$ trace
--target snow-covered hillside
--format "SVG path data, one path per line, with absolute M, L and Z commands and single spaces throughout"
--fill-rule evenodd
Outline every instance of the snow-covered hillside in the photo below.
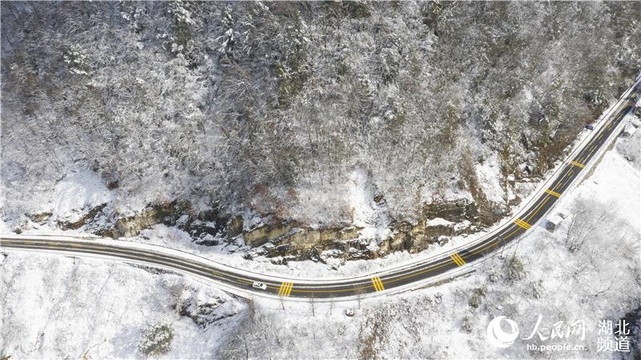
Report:
M 260 224 L 295 224 L 302 228 L 340 228 L 365 225 L 362 235 L 379 241 L 408 222 L 415 226 L 437 216 L 453 222 L 469 221 L 478 226 L 491 225 L 507 211 L 506 203 L 516 200 L 507 177 L 536 179 L 550 169 L 576 135 L 620 94 L 641 66 L 639 2 L 358 2 L 28 2 L 2 1 L 2 135 L 1 163 L 2 217 L 11 231 L 25 231 L 45 225 L 56 228 L 82 227 L 84 231 L 117 237 L 137 234 L 140 228 L 121 231 L 116 223 L 156 205 L 178 216 L 145 219 L 144 225 L 175 222 L 182 215 L 210 222 L 225 241 Z M 56 189 L 72 180 L 71 175 L 99 179 L 109 196 L 95 198 L 94 208 L 78 209 L 79 223 L 55 216 Z M 413 248 L 419 251 L 436 239 L 427 239 Z
M 2 2 L 1 9 L 0 233 L 88 234 L 182 250 L 245 270 L 303 278 L 338 278 L 367 274 L 434 255 L 482 236 L 513 212 L 590 131 L 584 128 L 613 104 L 641 67 L 641 2 L 456 2 L 440 1 L 218 2 L 214 1 L 102 2 Z M 620 355 L 640 358 L 641 330 L 641 130 L 633 122 L 588 177 L 563 195 L 551 215 L 557 226 L 553 233 L 540 227 L 478 265 L 475 272 L 425 289 L 350 303 L 286 302 L 240 300 L 208 284 L 173 273 L 113 261 L 40 253 L 0 252 L 0 358 L 319 358 L 615 358 L 619 355 L 598 350 L 602 341 L 612 340 L 612 331 L 599 334 L 599 321 L 629 319 L 632 352 Z M 562 341 L 538 336 L 499 349 L 486 340 L 486 327 L 493 318 L 504 315 L 517 323 L 523 337 L 538 325 L 543 335 L 580 322 L 585 325 L 585 338 L 563 337 L 564 342 L 584 349 L 556 351 L 545 347 Z
M 222 351 L 234 358 L 244 358 L 246 349 L 239 344 L 246 344 L 250 357 L 295 358 L 406 358 L 489 359 L 517 358 L 633 359 L 641 355 L 641 225 L 641 207 L 640 168 L 638 163 L 632 164 L 616 151 L 609 151 L 592 176 L 566 195 L 552 214 L 562 213 L 568 214 L 553 234 L 538 226 L 518 243 L 493 255 L 471 275 L 429 288 L 400 295 L 367 300 L 349 305 L 308 303 L 281 306 L 272 304 L 257 308 L 254 317 L 246 319 L 238 338 Z M 487 341 L 486 332 L 488 324 L 494 317 L 505 316 L 517 322 L 520 329 L 520 338 L 528 338 L 535 328 L 539 315 L 543 316 L 538 330 L 546 340 L 536 335 L 530 340 L 519 339 L 509 348 L 497 348 Z M 615 324 L 624 317 L 629 323 L 631 352 L 598 351 L 605 341 L 615 341 L 613 332 L 600 333 L 599 321 L 611 321 Z M 637 131 L 633 138 L 618 140 L 618 148 L 637 153 L 641 133 Z M 568 328 L 579 320 L 585 324 L 585 338 L 565 335 Z M 546 345 L 568 344 L 586 349 L 582 351 L 542 349 Z M 551 331 L 560 325 L 564 338 L 550 339 Z M 346 306 L 357 310 L 353 318 L 345 315 Z
M 29 359 L 80 358 L 89 359 L 112 358 L 139 358 L 156 353 L 175 359 L 212 358 L 233 333 L 247 311 L 246 303 L 212 287 L 184 277 L 150 268 L 134 267 L 111 261 L 32 253 L 11 252 L 0 256 L 1 265 L 0 282 L 0 357 L 9 356 L 13 359 Z
M 11 252 L 2 259 L 2 344 L 3 353 L 18 358 L 83 357 L 143 357 L 144 337 L 165 325 L 172 329 L 173 340 L 166 358 L 375 358 L 444 358 L 457 359 L 496 358 L 633 358 L 639 354 L 641 305 L 640 220 L 641 197 L 639 163 L 625 159 L 639 155 L 641 132 L 637 131 L 631 138 L 619 139 L 614 150 L 608 151 L 592 175 L 565 195 L 552 214 L 563 213 L 567 216 L 552 234 L 539 226 L 516 244 L 492 255 L 471 275 L 429 288 L 393 296 L 386 296 L 349 303 L 275 302 L 256 299 L 252 302 L 240 302 L 208 286 L 177 275 L 136 268 L 109 261 Z M 508 348 L 496 348 L 486 340 L 486 327 L 492 318 L 504 315 L 518 323 L 522 338 L 528 337 L 536 325 L 539 314 L 542 318 L 538 331 L 546 338 L 556 325 L 567 326 L 583 320 L 586 338 L 543 339 L 518 340 Z M 625 318 L 630 326 L 631 353 L 598 352 L 600 342 L 615 339 L 611 333 L 599 334 L 599 320 L 618 322 Z M 560 343 L 585 347 L 584 351 L 528 350 L 527 346 L 546 346 Z M 160 228 L 147 234 L 161 237 L 181 236 Z M 356 313 L 353 317 L 345 314 L 351 309 Z M 307 261 L 296 266 L 312 265 Z

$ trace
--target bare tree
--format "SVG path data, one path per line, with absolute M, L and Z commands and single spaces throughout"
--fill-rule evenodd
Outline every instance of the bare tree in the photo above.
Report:
M 594 238 L 597 228 L 607 223 L 608 213 L 607 211 L 597 210 L 592 203 L 584 200 L 577 200 L 574 206 L 575 211 L 573 212 L 572 217 L 568 226 L 568 235 L 565 241 L 566 246 L 571 254 L 581 249 L 586 241 L 590 241 Z

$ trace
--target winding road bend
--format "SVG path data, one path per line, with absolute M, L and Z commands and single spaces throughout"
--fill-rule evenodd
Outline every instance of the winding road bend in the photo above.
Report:
M 468 266 L 520 237 L 544 218 L 575 180 L 582 176 L 589 164 L 597 159 L 597 151 L 611 142 L 615 130 L 633 106 L 632 95 L 641 93 L 641 80 L 627 90 L 614 107 L 606 114 L 593 131 L 569 156 L 560 167 L 547 181 L 537 195 L 532 198 L 516 216 L 479 240 L 465 244 L 451 251 L 396 268 L 366 276 L 337 280 L 315 280 L 290 279 L 240 270 L 189 254 L 157 246 L 143 246 L 133 243 L 121 241 L 42 236 L 0 235 L 0 249 L 4 252 L 13 250 L 59 252 L 114 258 L 128 262 L 170 269 L 182 273 L 195 275 L 209 279 L 228 289 L 235 290 L 246 296 L 251 291 L 254 295 L 285 298 L 347 299 L 373 293 L 398 291 L 411 284 L 425 281 L 451 271 L 453 277 L 456 273 L 452 270 Z M 266 290 L 255 289 L 251 286 L 253 282 L 261 282 L 267 285 Z

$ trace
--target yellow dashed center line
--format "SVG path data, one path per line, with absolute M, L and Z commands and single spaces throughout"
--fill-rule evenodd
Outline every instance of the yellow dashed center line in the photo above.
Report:
M 567 170 L 563 176 L 557 181 L 557 185 L 552 188 L 554 189 L 558 189 L 562 187 L 565 181 L 565 179 L 571 172 L 571 170 Z M 571 169 L 573 168 L 568 168 Z
M 376 276 L 372 278 L 372 280 L 373 286 L 376 291 L 383 291 L 384 289 L 384 287 L 380 277 Z
M 288 297 L 290 295 L 294 284 L 291 282 L 283 282 L 280 287 L 279 290 L 278 296 L 284 297 Z
M 450 265 L 446 257 L 440 259 L 438 264 L 434 264 L 418 271 L 397 278 L 389 277 L 386 280 L 388 286 L 402 280 L 429 272 L 442 267 Z M 533 226 L 529 222 L 551 197 L 547 197 L 525 220 L 518 218 L 514 220 L 514 224 L 523 229 L 528 230 Z M 288 297 L 292 293 L 294 284 L 293 282 L 282 282 L 277 295 L 284 297 Z M 545 190 L 546 193 L 559 199 L 562 194 L 553 190 L 563 185 L 565 177 L 571 176 L 573 169 L 569 168 L 561 179 L 558 186 Z M 26 245 L 44 245 L 55 248 L 57 247 L 64 248 L 64 244 L 46 241 L 22 241 Z M 349 288 L 333 290 L 306 290 L 304 285 L 301 289 L 300 285 L 296 293 L 311 292 L 344 292 L 351 291 L 354 289 Z M 385 290 L 382 280 L 379 276 L 373 276 L 371 280 L 373 287 L 376 291 L 381 291 Z M 450 256 L 453 262 L 458 266 L 464 266 L 467 262 L 457 253 L 452 253 Z M 91 245 L 80 243 L 69 243 L 65 245 L 72 248 L 80 248 L 91 249 Z M 499 240 L 494 240 L 483 247 L 468 255 L 480 252 L 490 247 L 499 245 Z M 571 161 L 567 164 L 583 169 L 586 165 L 580 162 L 582 159 L 576 159 L 580 161 Z M 13 243 L 19 244 L 20 241 L 2 240 L 0 244 L 9 245 Z M 593 143 L 586 148 L 591 152 L 597 148 L 597 144 Z M 93 249 L 108 250 L 111 248 L 104 246 L 97 246 L 93 245 Z M 520 230 L 517 228 L 504 238 L 508 239 Z M 211 271 L 211 275 L 223 277 L 224 274 L 215 271 Z M 597 137 L 598 140 L 607 135 L 605 132 L 601 132 Z M 615 124 L 611 121 L 606 126 L 607 130 Z M 226 275 L 233 278 L 242 279 L 241 277 L 230 275 Z
M 527 224 L 531 226 L 527 221 L 530 221 L 541 209 L 549 200 L 549 197 L 546 197 L 528 217 L 528 218 L 525 219 Z
M 466 263 L 462 257 L 457 253 L 454 253 L 450 255 L 452 259 L 456 265 L 461 266 L 465 265 Z

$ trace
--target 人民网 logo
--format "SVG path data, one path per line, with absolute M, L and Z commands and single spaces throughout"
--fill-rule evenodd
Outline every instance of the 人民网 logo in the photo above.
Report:
M 511 346 L 518 337 L 519 333 L 519 329 L 518 324 L 514 321 L 503 316 L 499 316 L 490 321 L 488 325 L 486 334 L 489 342 L 493 345 L 497 347 L 504 348 Z M 504 322 L 508 325 L 509 329 L 507 331 L 502 328 L 500 324 Z

